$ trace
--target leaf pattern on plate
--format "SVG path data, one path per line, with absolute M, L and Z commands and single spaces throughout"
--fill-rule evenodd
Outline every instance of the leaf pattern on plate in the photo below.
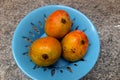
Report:
M 51 71 L 51 76 L 54 76 L 56 70 L 55 69 L 54 67 Z
M 66 67 L 69 72 L 72 72 L 72 68 L 68 66 L 69 67 Z

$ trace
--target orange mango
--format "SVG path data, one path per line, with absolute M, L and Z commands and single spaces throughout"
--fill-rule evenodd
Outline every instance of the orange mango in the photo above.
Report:
M 72 24 L 70 18 L 69 14 L 64 10 L 57 10 L 55 11 L 51 14 L 49 15 L 46 21 L 44 31 L 45 29 L 45 33 L 49 36 L 51 36 L 57 38 L 62 38 L 63 37 L 70 31 L 71 25 Z
M 44 38 L 40 38 L 34 41 L 30 47 L 30 50 L 29 55 L 31 59 L 36 65 L 41 66 L 49 66 L 55 63 L 59 58 L 61 54 L 61 45 L 59 41 L 55 38 L 51 37 L 42 37 Z
M 66 60 L 74 62 L 75 61 L 77 61 L 83 58 L 87 51 L 89 42 L 88 43 L 88 39 L 85 33 L 79 30 L 75 30 L 71 32 L 66 35 L 63 39 L 61 43 L 62 43 L 63 52 L 62 55 Z

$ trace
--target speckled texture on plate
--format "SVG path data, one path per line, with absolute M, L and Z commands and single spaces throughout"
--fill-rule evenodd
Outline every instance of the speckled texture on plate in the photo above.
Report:
M 17 66 L 13 58 L 13 57 L 11 49 L 11 42 L 14 31 L 17 25 L 22 18 L 28 13 L 34 9 L 45 5 L 54 4 L 60 4 L 69 6 L 81 11 L 91 19 L 95 25 L 99 33 L 100 38 L 101 42 L 101 49 L 99 58 L 95 66 L 86 76 L 81 79 L 84 80 L 120 80 L 120 0 L 55 0 L 57 1 L 53 0 L 0 0 L 0 80 L 30 80 Z

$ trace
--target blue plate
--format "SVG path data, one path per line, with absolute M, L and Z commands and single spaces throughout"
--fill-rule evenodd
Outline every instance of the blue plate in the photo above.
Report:
M 42 7 L 39 8 L 34 10 L 27 15 L 22 20 L 18 25 L 14 33 L 14 35 L 12 41 L 12 49 L 14 58 L 19 68 L 27 75 L 31 78 L 35 80 L 78 80 L 80 79 L 88 73 L 94 66 L 98 58 L 100 49 L 100 44 L 99 37 L 94 25 L 92 23 L 84 14 L 77 10 L 66 6 L 58 5 L 51 5 Z M 45 18 L 46 18 L 54 11 L 60 9 L 64 10 L 68 12 L 72 21 L 73 21 L 73 25 L 71 29 L 71 31 L 77 28 L 77 29 L 82 30 L 85 32 L 89 40 L 89 47 L 87 52 L 83 59 L 82 59 L 79 61 L 72 63 L 68 62 L 61 58 L 53 65 L 48 67 L 38 67 L 31 61 L 29 55 L 28 57 L 29 47 L 33 41 L 41 37 L 45 36 L 44 30 Z

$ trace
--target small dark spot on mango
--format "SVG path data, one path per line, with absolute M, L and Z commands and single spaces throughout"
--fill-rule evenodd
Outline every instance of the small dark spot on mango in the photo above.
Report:
M 75 53 L 75 49 L 71 49 L 72 52 Z
M 81 40 L 81 44 L 84 45 L 85 43 L 85 41 L 83 40 Z
M 76 50 L 75 47 L 74 50 Z
M 61 21 L 64 25 L 66 22 L 67 21 L 63 18 L 62 17 Z
M 42 57 L 44 60 L 45 60 L 49 58 L 47 54 L 43 54 Z

